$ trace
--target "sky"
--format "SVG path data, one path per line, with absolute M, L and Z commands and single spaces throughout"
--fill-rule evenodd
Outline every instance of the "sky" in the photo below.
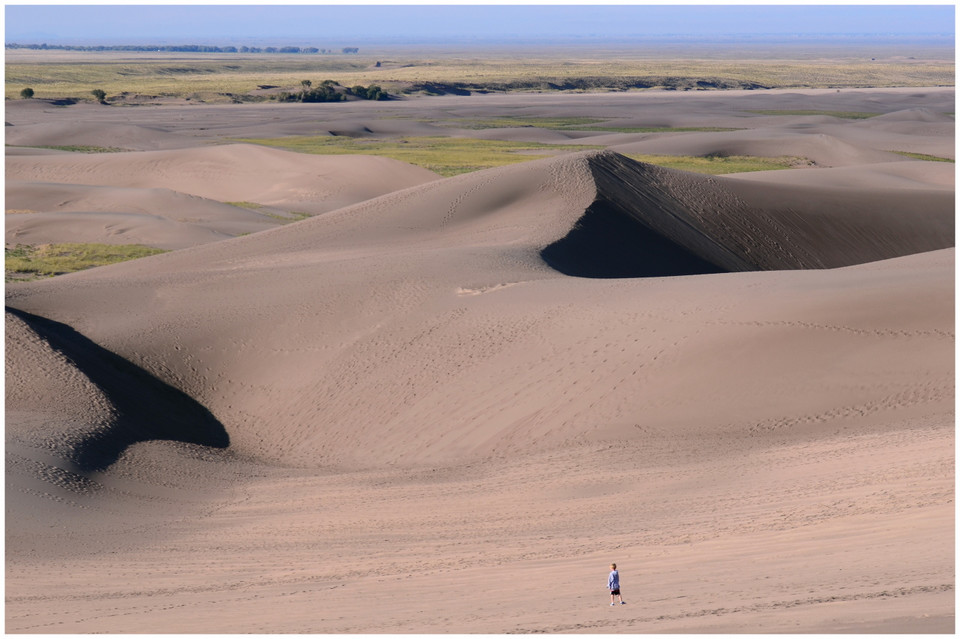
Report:
M 441 4 L 437 5 L 234 5 L 158 4 L 84 5 L 5 4 L 5 38 L 7 43 L 92 44 L 228 44 L 265 42 L 310 44 L 349 40 L 361 44 L 371 42 L 414 41 L 588 39 L 615 39 L 674 35 L 713 36 L 880 34 L 899 36 L 954 34 L 954 5 L 815 5 L 811 4 L 603 5 L 490 5 Z

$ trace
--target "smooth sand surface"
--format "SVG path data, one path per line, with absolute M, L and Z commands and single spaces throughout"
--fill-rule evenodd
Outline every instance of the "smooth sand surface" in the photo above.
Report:
M 111 153 L 15 154 L 6 158 L 7 196 L 6 243 L 33 243 L 75 241 L 150 245 L 159 248 L 182 248 L 235 237 L 277 226 L 299 216 L 319 214 L 399 189 L 439 179 L 433 172 L 386 158 L 308 155 L 250 145 L 228 144 L 189 149 Z
M 905 158 L 890 151 L 953 148 L 953 89 L 504 95 L 412 99 L 383 104 L 182 106 L 60 109 L 10 103 L 7 132 L 27 128 L 17 144 L 39 144 L 69 116 L 102 135 L 120 112 L 130 151 L 106 154 L 7 151 L 7 241 L 53 241 L 61 218 L 76 238 L 110 236 L 107 227 L 126 217 L 126 236 L 181 251 L 6 288 L 6 631 L 22 633 L 508 633 L 954 632 L 954 191 L 948 165 Z M 450 119 L 518 116 L 601 117 L 637 126 L 738 126 L 739 132 L 604 133 L 610 150 L 570 153 L 444 179 L 417 167 L 369 156 L 309 156 L 222 141 L 265 131 L 305 134 L 343 130 L 375 137 L 441 129 L 448 134 L 564 142 L 602 137 L 598 132 L 476 131 L 431 125 Z M 675 154 L 716 152 L 720 144 L 752 153 L 781 148 L 816 154 L 816 167 L 712 178 L 635 162 L 615 152 L 633 144 Z M 257 211 L 223 203 L 246 200 L 312 218 L 260 230 Z M 870 120 L 751 113 L 771 109 L 882 112 Z M 610 607 L 605 575 L 618 563 L 626 605 Z

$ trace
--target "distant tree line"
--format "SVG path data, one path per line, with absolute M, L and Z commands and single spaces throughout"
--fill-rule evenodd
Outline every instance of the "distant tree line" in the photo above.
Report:
M 287 102 L 336 102 L 345 101 L 348 95 L 367 100 L 390 100 L 389 94 L 377 85 L 344 87 L 332 80 L 325 80 L 316 87 L 312 87 L 311 80 L 301 80 L 301 91 L 292 93 L 286 92 L 278 93 L 276 100 Z
M 8 43 L 5 49 L 59 50 L 80 51 L 123 51 L 146 52 L 190 52 L 213 53 L 276 53 L 299 54 L 335 54 L 336 50 L 313 47 L 296 47 L 292 46 L 276 47 L 221 46 L 201 45 L 67 45 L 31 44 Z M 360 49 L 356 47 L 345 47 L 339 50 L 341 54 L 357 54 Z

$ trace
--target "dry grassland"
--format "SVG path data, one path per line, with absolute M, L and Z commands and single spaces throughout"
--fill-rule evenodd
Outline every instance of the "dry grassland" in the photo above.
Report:
M 508 55 L 495 51 L 478 51 L 475 58 L 441 53 L 425 58 L 412 46 L 392 56 L 344 55 L 118 53 L 13 50 L 7 52 L 5 94 L 8 99 L 17 98 L 22 87 L 34 88 L 36 98 L 74 97 L 88 99 L 90 90 L 101 87 L 108 95 L 134 94 L 213 100 L 242 96 L 246 99 L 261 86 L 298 87 L 304 78 L 316 82 L 331 78 L 344 86 L 378 84 L 394 94 L 426 84 L 470 84 L 474 90 L 493 89 L 551 90 L 551 84 L 588 81 L 598 88 L 637 83 L 670 86 L 720 86 L 757 85 L 768 88 L 880 87 L 887 86 L 953 86 L 955 65 L 951 58 L 931 59 L 890 58 L 874 60 L 861 56 L 828 59 L 661 59 L 654 54 L 600 58 L 596 52 L 568 50 L 545 56 Z

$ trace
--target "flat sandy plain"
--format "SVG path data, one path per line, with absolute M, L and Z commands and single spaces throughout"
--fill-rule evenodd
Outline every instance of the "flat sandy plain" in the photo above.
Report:
M 7 102 L 6 153 L 7 242 L 103 241 L 177 249 L 163 255 L 6 287 L 6 631 L 17 633 L 555 633 L 954 632 L 954 164 L 908 158 L 893 151 L 954 157 L 954 89 L 946 88 L 531 94 L 419 98 L 383 103 L 54 107 L 40 100 Z M 377 157 L 304 155 L 229 140 L 332 133 L 374 138 L 428 134 L 598 145 L 602 150 L 548 154 L 529 162 L 441 179 L 423 168 Z M 634 163 L 619 153 L 788 155 L 814 162 L 805 168 L 711 177 Z M 729 131 L 594 132 L 527 127 L 457 130 L 440 121 L 516 117 L 588 117 L 627 127 L 720 127 Z M 619 564 L 626 605 L 611 607 L 605 586 L 609 563 Z M 88 154 L 25 147 L 98 144 L 125 152 Z M 285 225 L 277 217 L 295 211 L 314 217 Z M 872 112 L 856 120 L 822 112 Z M 224 202 L 256 202 L 270 214 Z

